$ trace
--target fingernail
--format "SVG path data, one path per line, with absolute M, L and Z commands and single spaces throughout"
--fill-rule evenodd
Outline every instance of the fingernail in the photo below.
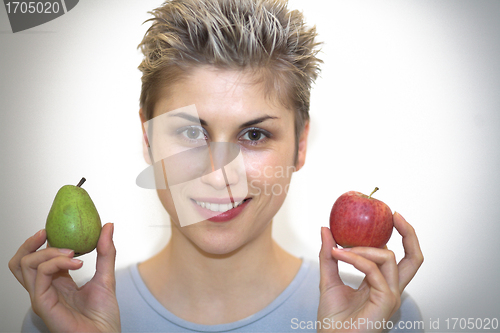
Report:
M 68 254 L 68 255 L 72 253 L 74 251 L 70 249 L 59 248 L 58 251 L 64 254 Z
M 40 236 L 44 229 L 40 229 L 40 230 L 36 232 L 33 236 L 33 237 L 37 237 Z
M 83 263 L 83 261 L 78 259 L 71 259 L 72 262 L 79 264 Z

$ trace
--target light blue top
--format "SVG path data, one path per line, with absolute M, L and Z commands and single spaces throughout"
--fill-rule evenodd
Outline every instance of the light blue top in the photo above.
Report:
M 319 266 L 317 262 L 303 260 L 301 267 L 290 285 L 272 302 L 262 310 L 244 319 L 231 323 L 216 325 L 201 325 L 181 319 L 162 306 L 148 290 L 139 273 L 137 264 L 117 271 L 116 276 L 117 297 L 120 310 L 122 332 L 129 332 L 316 332 L 317 324 L 317 312 L 319 301 Z M 422 320 L 420 312 L 416 304 L 407 294 L 403 293 L 401 307 L 392 318 L 394 328 L 389 332 L 408 332 L 408 329 L 397 329 L 400 321 L 403 328 L 408 321 L 413 323 Z M 24 320 L 22 330 L 24 332 L 43 332 L 48 330 L 42 320 L 30 309 Z M 343 276 L 344 283 L 354 286 L 359 283 L 354 276 Z M 422 328 L 411 332 L 423 332 Z

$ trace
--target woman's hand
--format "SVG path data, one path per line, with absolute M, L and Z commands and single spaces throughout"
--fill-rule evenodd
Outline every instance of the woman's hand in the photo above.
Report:
M 38 251 L 36 250 L 46 242 L 46 232 L 42 230 L 28 239 L 19 249 L 9 263 L 10 270 L 29 293 L 33 310 L 37 315 L 41 317 L 50 331 L 55 332 L 120 332 L 120 319 L 118 305 L 115 292 L 115 276 L 114 269 L 116 252 L 112 238 L 113 232 L 113 224 L 108 223 L 102 229 L 97 246 L 97 259 L 96 272 L 92 279 L 83 286 L 79 288 L 70 276 L 69 271 L 81 268 L 83 264 L 81 260 L 73 259 L 74 252 L 70 250 L 59 249 L 50 247 Z
M 412 226 L 398 213 L 394 213 L 393 219 L 395 228 L 402 235 L 405 256 L 397 265 L 394 253 L 386 249 L 380 249 L 368 247 L 358 247 L 346 249 L 338 249 L 329 229 L 325 227 L 321 230 L 322 240 L 322 248 L 319 256 L 321 276 L 320 283 L 320 303 L 318 311 L 318 319 L 322 324 L 327 323 L 317 332 L 335 332 L 335 324 L 339 325 L 341 321 L 343 325 L 339 331 L 349 331 L 364 332 L 381 331 L 383 327 L 379 330 L 368 330 L 366 323 L 370 321 L 380 327 L 385 320 L 386 323 L 398 309 L 401 303 L 401 294 L 406 286 L 412 279 L 423 262 L 423 257 L 416 234 Z M 339 275 L 338 266 L 338 260 L 348 263 L 366 275 L 358 290 L 344 285 Z M 327 330 L 328 325 L 332 326 Z

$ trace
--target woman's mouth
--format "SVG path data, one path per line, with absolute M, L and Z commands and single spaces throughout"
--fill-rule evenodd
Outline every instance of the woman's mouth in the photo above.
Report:
M 214 222 L 225 222 L 230 220 L 234 218 L 241 213 L 241 211 L 245 208 L 247 204 L 252 198 L 247 198 L 242 200 L 228 203 L 219 203 L 208 200 L 198 200 L 190 199 L 196 206 L 197 211 L 207 220 Z
M 201 206 L 203 208 L 210 210 L 214 212 L 225 212 L 229 210 L 237 207 L 242 204 L 244 200 L 237 202 L 225 204 L 213 203 L 201 201 L 199 201 L 193 200 L 195 201 L 197 205 Z

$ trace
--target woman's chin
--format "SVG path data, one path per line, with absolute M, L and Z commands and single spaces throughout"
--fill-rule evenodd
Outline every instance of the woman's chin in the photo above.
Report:
M 241 247 L 235 246 L 214 246 L 208 245 L 210 246 L 206 246 L 200 247 L 200 248 L 204 254 L 208 256 L 220 258 L 229 257 L 238 251 L 237 250 Z
M 244 245 L 245 241 L 237 237 L 225 237 L 221 235 L 206 235 L 195 242 L 198 248 L 203 252 L 208 255 L 221 256 L 228 256 L 236 252 Z
M 212 256 L 228 256 L 233 254 L 245 245 L 249 241 L 242 233 L 235 230 L 225 230 L 225 233 L 220 230 L 208 230 L 200 226 L 203 222 L 197 225 L 199 228 L 193 228 L 192 232 L 186 233 L 185 235 L 203 254 Z

